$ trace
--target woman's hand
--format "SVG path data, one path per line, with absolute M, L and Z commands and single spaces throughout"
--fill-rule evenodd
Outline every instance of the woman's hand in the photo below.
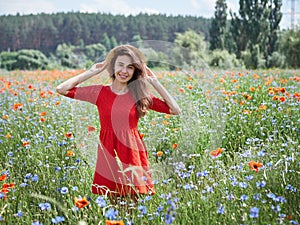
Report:
M 107 65 L 105 61 L 101 61 L 103 62 L 93 64 L 91 68 L 87 71 L 90 73 L 94 75 L 96 75 L 100 73 L 106 69 Z
M 146 72 L 146 79 L 147 79 L 149 83 L 153 84 L 153 82 L 158 81 L 157 77 L 151 69 L 146 65 L 145 64 Z

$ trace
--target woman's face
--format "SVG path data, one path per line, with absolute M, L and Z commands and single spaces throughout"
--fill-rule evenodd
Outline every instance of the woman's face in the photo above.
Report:
M 135 68 L 132 64 L 132 58 L 127 55 L 122 55 L 117 57 L 114 67 L 115 75 L 115 80 L 120 82 L 121 83 L 127 83 L 133 76 L 135 69 Z

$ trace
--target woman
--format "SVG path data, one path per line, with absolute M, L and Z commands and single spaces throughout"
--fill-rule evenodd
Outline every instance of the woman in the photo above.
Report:
M 97 161 L 92 188 L 92 193 L 102 195 L 119 196 L 145 194 L 154 194 L 155 192 L 149 168 L 148 155 L 143 141 L 137 129 L 139 118 L 143 117 L 149 109 L 164 113 L 172 114 L 176 115 L 180 114 L 180 108 L 173 98 L 161 84 L 153 72 L 146 66 L 144 56 L 139 50 L 132 46 L 128 45 L 121 45 L 111 50 L 103 62 L 94 64 L 90 69 L 76 76 L 71 78 L 56 87 L 57 92 L 67 97 L 89 102 L 96 105 L 98 110 L 101 127 L 100 136 L 100 143 L 98 149 Z M 109 85 L 102 85 L 100 84 L 82 87 L 76 86 L 104 71 L 106 68 L 113 82 Z M 146 81 L 150 83 L 160 95 L 163 100 L 154 96 L 149 92 Z

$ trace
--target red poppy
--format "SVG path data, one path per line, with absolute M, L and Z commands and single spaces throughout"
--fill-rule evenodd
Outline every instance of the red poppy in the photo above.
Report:
M 30 143 L 29 141 L 23 141 L 22 144 L 23 147 L 25 147 L 31 144 Z
M 71 138 L 73 137 L 73 133 L 71 132 L 67 132 L 66 134 L 65 132 L 65 137 L 70 138 Z
M 159 151 L 155 154 L 159 157 L 161 157 L 163 155 L 163 151 Z
M 114 221 L 110 220 L 106 220 L 106 225 L 124 225 L 124 222 L 122 220 Z
M 177 145 L 179 144 L 175 143 L 172 145 L 173 149 L 175 149 L 179 146 Z
M 88 132 L 93 132 L 97 130 L 96 128 L 92 126 L 88 126 Z
M 209 153 L 212 157 L 216 157 L 222 153 L 223 149 L 222 148 L 218 148 L 214 150 L 213 150 Z
M 76 206 L 79 208 L 81 208 L 86 207 L 89 203 L 89 202 L 86 198 L 86 196 L 82 197 L 84 198 L 80 198 L 74 197 L 75 205 Z
M 264 165 L 263 164 L 258 162 L 252 161 L 251 162 L 250 160 L 249 165 L 250 170 L 255 170 L 258 174 L 259 168 L 260 168 Z
M 7 175 L 6 174 L 2 174 L 0 177 L 0 181 L 4 181 L 7 177 Z

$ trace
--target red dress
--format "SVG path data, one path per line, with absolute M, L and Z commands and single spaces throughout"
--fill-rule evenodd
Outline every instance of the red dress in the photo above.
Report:
M 133 96 L 128 91 L 126 94 L 118 95 L 111 91 L 110 86 L 96 85 L 82 87 L 76 87 L 70 90 L 66 96 L 72 98 L 89 102 L 96 105 L 98 110 L 101 128 L 100 133 L 100 143 L 98 147 L 98 151 L 97 160 L 92 188 L 92 192 L 96 194 L 107 195 L 148 194 L 154 194 L 155 190 L 153 185 L 149 166 L 147 150 L 138 130 L 138 115 Z M 164 113 L 169 113 L 169 107 L 165 102 L 154 96 L 152 96 L 153 103 L 150 109 Z

